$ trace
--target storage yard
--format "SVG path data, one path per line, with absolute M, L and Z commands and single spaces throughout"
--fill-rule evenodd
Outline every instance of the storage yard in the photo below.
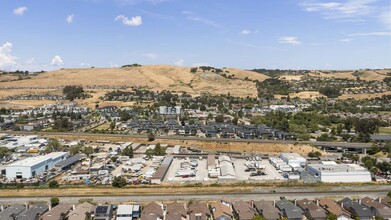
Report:
M 31 143 L 40 143 L 40 149 L 44 149 L 48 141 L 37 136 L 19 137 L 8 136 L 4 141 L 6 146 L 16 147 L 21 150 L 3 159 L 0 168 L 3 182 L 9 184 L 17 182 L 24 183 L 39 183 L 54 179 L 61 184 L 68 184 L 85 185 L 92 184 L 111 185 L 115 177 L 124 177 L 127 184 L 133 185 L 144 184 L 187 184 L 202 183 L 206 184 L 242 181 L 248 182 L 297 181 L 306 183 L 323 182 L 333 183 L 342 182 L 372 182 L 371 173 L 359 164 L 354 164 L 350 161 L 342 160 L 335 156 L 339 160 L 330 160 L 332 155 L 315 160 L 307 158 L 296 153 L 284 153 L 272 155 L 247 155 L 216 152 L 215 154 L 202 152 L 195 147 L 190 147 L 177 145 L 124 142 L 113 142 L 100 140 L 92 142 L 60 140 L 61 144 L 70 148 L 78 146 L 82 143 L 93 151 L 88 155 L 81 153 L 72 156 L 67 152 L 57 152 L 41 155 L 30 150 L 35 149 Z M 133 157 L 123 155 L 124 149 L 132 149 Z M 156 151 L 164 151 L 162 156 L 153 156 Z M 24 143 L 17 147 L 14 143 Z

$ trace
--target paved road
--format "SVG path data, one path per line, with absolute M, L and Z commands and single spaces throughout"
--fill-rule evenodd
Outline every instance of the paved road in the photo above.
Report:
M 246 201 L 263 199 L 268 200 L 277 200 L 281 197 L 285 197 L 288 199 L 304 199 L 302 198 L 313 199 L 327 197 L 335 199 L 341 199 L 345 197 L 355 198 L 368 196 L 373 198 L 386 195 L 391 190 L 390 186 L 383 185 L 383 186 L 346 187 L 324 188 L 324 191 L 319 188 L 276 188 L 274 193 L 271 189 L 259 189 L 252 192 L 241 192 L 226 194 L 185 194 L 177 195 L 173 194 L 139 195 L 111 196 L 76 196 L 59 197 L 61 202 L 68 203 L 77 203 L 80 199 L 84 199 L 88 198 L 100 203 L 109 202 L 107 203 L 136 202 L 168 201 L 179 200 L 206 200 L 229 199 L 233 201 L 237 201 L 242 200 Z M 29 197 L 7 198 L 0 198 L 0 204 L 19 204 L 30 201 L 50 201 L 50 197 Z
M 371 143 L 356 143 L 334 142 L 317 142 L 301 141 L 279 140 L 273 140 L 251 139 L 238 139 L 216 138 L 209 138 L 193 137 L 171 136 L 157 136 L 156 139 L 165 140 L 187 140 L 202 141 L 223 142 L 240 143 L 238 142 L 251 143 L 263 143 L 286 144 L 296 144 L 294 143 L 303 144 L 312 144 L 317 146 L 328 147 L 351 148 L 362 149 L 371 147 Z M 147 135 L 122 134 L 110 134 L 88 133 L 81 133 L 75 132 L 77 133 L 67 132 L 36 132 L 14 131 L 6 131 L 6 133 L 17 135 L 30 135 L 34 134 L 43 135 L 51 135 L 74 136 L 78 136 L 76 135 L 85 136 L 100 137 L 103 139 L 106 137 L 122 137 L 139 138 L 143 138 L 147 139 Z

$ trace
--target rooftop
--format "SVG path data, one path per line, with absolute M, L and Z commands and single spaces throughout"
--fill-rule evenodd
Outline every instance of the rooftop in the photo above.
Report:
M 309 164 L 308 166 L 322 173 L 326 173 L 343 172 L 368 172 L 365 168 L 356 164 Z
M 46 155 L 34 157 L 24 159 L 13 163 L 8 165 L 9 166 L 24 166 L 31 167 L 35 165 L 39 164 L 45 161 L 50 159 L 54 159 L 60 157 L 68 155 L 68 153 L 66 152 L 54 152 Z

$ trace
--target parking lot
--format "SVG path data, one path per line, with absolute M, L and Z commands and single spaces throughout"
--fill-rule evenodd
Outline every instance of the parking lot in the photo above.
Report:
M 189 162 L 190 164 L 191 159 L 189 158 L 185 158 L 183 159 L 179 158 L 175 158 L 172 163 L 165 177 L 164 181 L 173 182 L 179 182 L 177 183 L 184 182 L 182 183 L 189 182 L 198 182 L 213 181 L 217 181 L 217 179 L 212 179 L 208 177 L 207 165 L 207 161 L 205 157 L 201 160 L 197 159 L 194 159 L 198 161 L 198 166 L 195 167 L 196 175 L 193 177 L 178 177 L 177 178 L 176 173 L 181 167 L 181 163 L 185 162 Z
M 234 162 L 235 167 L 235 171 L 237 178 L 237 180 L 242 181 L 253 180 L 251 181 L 272 180 L 283 180 L 284 178 L 267 160 L 249 161 L 245 159 L 235 159 Z M 267 173 L 265 174 L 267 175 L 254 176 L 250 176 L 251 173 L 255 173 L 254 171 L 250 172 L 245 171 L 247 168 L 245 164 L 246 162 L 250 162 L 257 163 L 261 166 L 264 167 L 263 172 Z

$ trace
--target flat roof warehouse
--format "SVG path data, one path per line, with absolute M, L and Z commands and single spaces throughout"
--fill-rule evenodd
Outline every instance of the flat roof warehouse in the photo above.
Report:
M 36 157 L 28 158 L 18 161 L 15 162 L 11 164 L 7 165 L 8 167 L 15 166 L 28 167 L 32 167 L 46 161 L 51 159 L 54 160 L 61 157 L 67 156 L 69 154 L 66 152 L 55 152 L 45 155 Z

